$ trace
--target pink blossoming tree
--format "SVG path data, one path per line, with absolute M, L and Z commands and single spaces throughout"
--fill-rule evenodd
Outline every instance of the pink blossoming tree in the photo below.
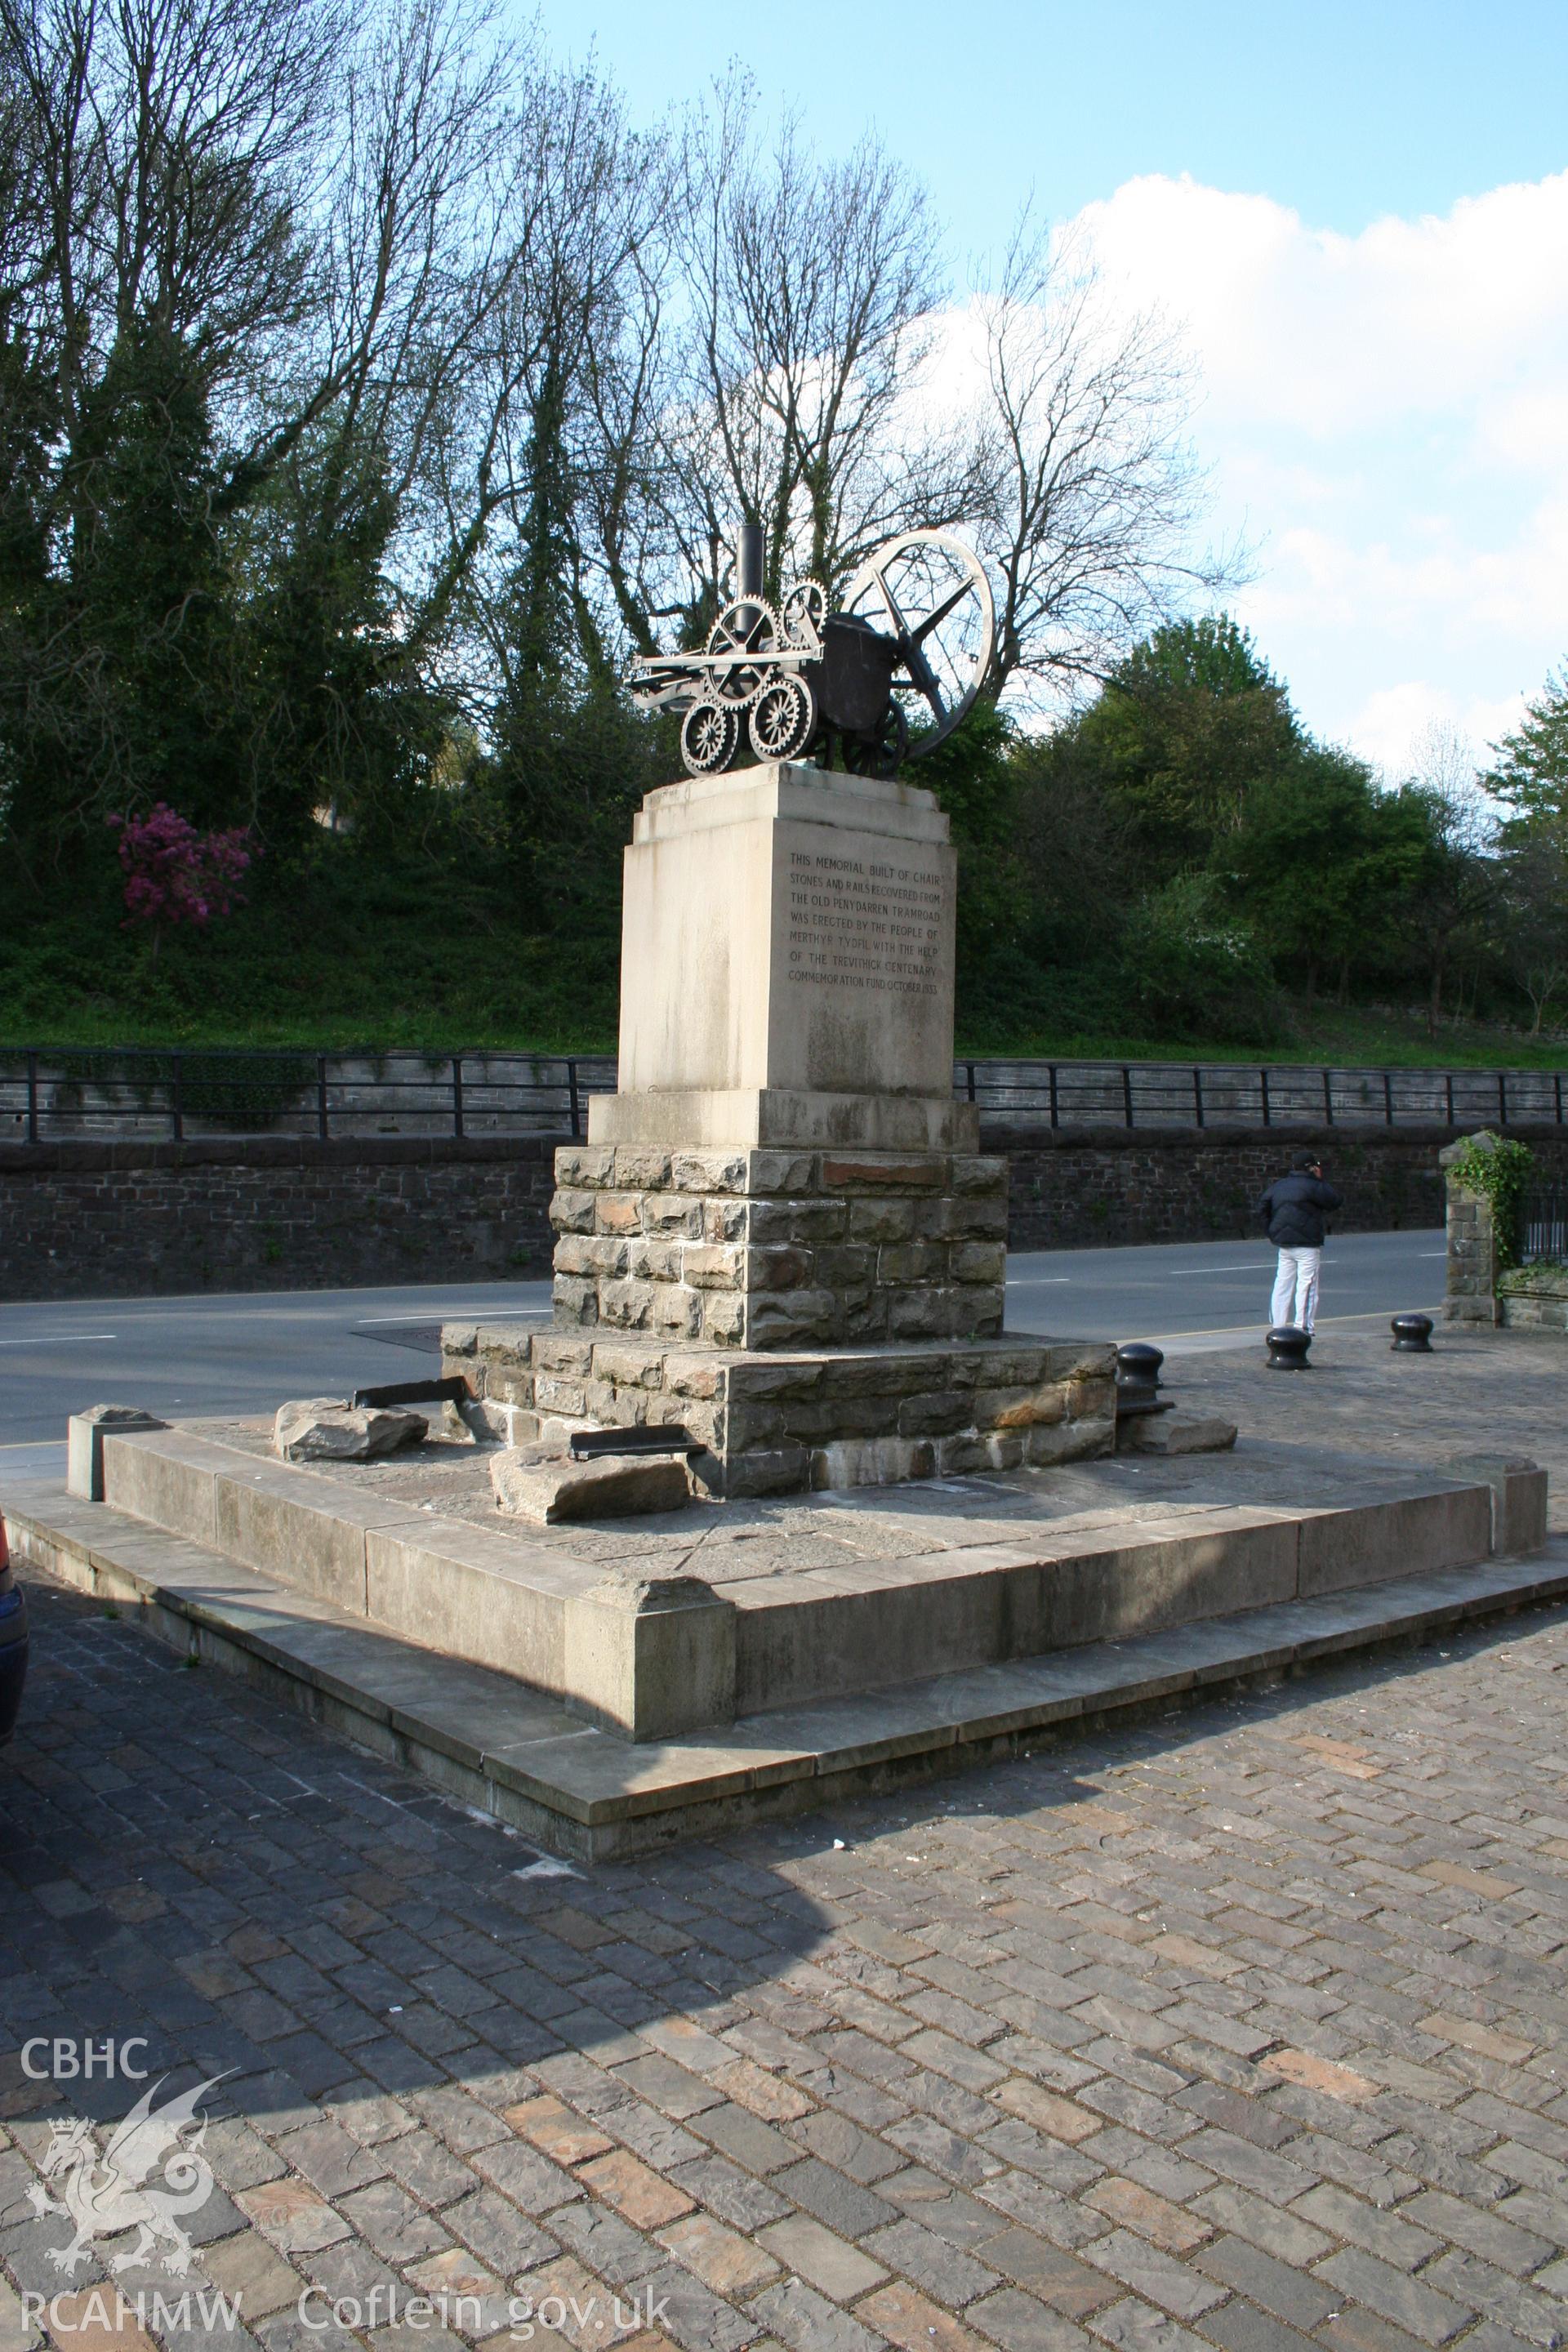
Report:
M 259 852 L 247 827 L 202 833 L 167 804 L 160 801 L 145 817 L 110 817 L 109 824 L 119 832 L 118 855 L 127 877 L 123 898 L 128 911 L 124 928 L 145 924 L 151 930 L 154 958 L 163 934 L 184 924 L 204 930 L 214 919 L 227 916 L 244 898 L 236 886 Z

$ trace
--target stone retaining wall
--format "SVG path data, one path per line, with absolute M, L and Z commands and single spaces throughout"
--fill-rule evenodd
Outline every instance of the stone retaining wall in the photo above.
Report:
M 272 1139 L 110 1145 L 81 1143 L 0 1147 L 0 1299 L 128 1297 L 153 1293 L 249 1291 L 509 1278 L 548 1271 L 554 1139 L 395 1139 L 314 1141 Z
M 563 1139 L 366 1138 L 327 1142 L 277 1139 L 0 1147 L 0 1298 L 110 1297 L 162 1292 L 241 1291 L 515 1276 L 547 1272 L 553 1241 L 548 1216 L 554 1150 Z M 1338 1128 L 1125 1133 L 1118 1129 L 986 1133 L 984 1148 L 1010 1159 L 1009 1246 L 1018 1249 L 1257 1236 L 1247 1213 L 1251 1202 L 1306 1139 L 1321 1148 L 1346 1203 L 1340 1232 L 1442 1224 L 1445 1205 L 1436 1153 L 1454 1130 Z M 1560 1129 L 1510 1129 L 1533 1147 L 1546 1180 L 1568 1180 L 1568 1139 Z

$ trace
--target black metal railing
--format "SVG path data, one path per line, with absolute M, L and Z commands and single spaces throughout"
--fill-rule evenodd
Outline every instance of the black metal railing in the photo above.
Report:
M 1518 1225 L 1520 1263 L 1527 1264 L 1546 1261 L 1568 1262 L 1568 1190 L 1546 1186 L 1526 1192 L 1521 1203 Z
M 412 1052 L 118 1048 L 38 1048 L 0 1050 L 0 1140 L 38 1142 L 57 1139 L 266 1134 L 350 1139 L 370 1135 L 584 1135 L 589 1097 L 616 1088 L 614 1056 L 563 1056 L 475 1049 L 438 1057 Z M 1395 1070 L 1311 1066 L 967 1059 L 954 1065 L 954 1093 L 977 1106 L 986 1127 L 1129 1129 L 1439 1125 L 1458 1129 L 1564 1122 L 1561 1072 Z

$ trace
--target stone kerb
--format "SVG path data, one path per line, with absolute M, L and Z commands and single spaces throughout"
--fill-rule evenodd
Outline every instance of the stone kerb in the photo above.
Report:
M 1003 1329 L 1007 1205 L 1006 1160 L 961 1152 L 885 1153 L 854 1149 L 689 1150 L 606 1145 L 566 1148 L 556 1152 L 554 1318 L 561 1329 L 616 1331 L 748 1351 L 994 1337 Z

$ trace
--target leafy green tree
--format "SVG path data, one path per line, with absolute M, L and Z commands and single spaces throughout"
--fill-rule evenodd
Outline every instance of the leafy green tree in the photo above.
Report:
M 1483 789 L 1513 808 L 1523 820 L 1568 818 L 1568 667 L 1549 677 L 1541 694 L 1526 706 L 1526 717 L 1521 727 L 1500 740 L 1494 767 L 1480 778 Z
M 1268 1040 L 1278 1029 L 1277 997 L 1269 958 L 1250 929 L 1226 908 L 1213 877 L 1196 873 L 1179 876 L 1150 894 L 1135 909 L 1123 936 L 1123 959 L 1126 992 L 1148 1034 L 1237 1043 Z
M 1378 791 L 1365 765 L 1337 748 L 1303 744 L 1294 761 L 1249 794 L 1239 828 L 1215 846 L 1215 862 L 1237 904 L 1273 955 L 1303 971 L 1310 1005 L 1324 968 L 1337 964 L 1343 972 L 1392 928 L 1426 866 L 1430 835 L 1421 813 Z
M 1113 671 L 1100 698 L 1065 730 L 1064 755 L 1095 777 L 1150 887 L 1207 860 L 1216 836 L 1237 830 L 1251 793 L 1290 771 L 1304 742 L 1283 687 L 1258 656 L 1247 634 L 1224 616 L 1170 625 L 1140 646 Z

